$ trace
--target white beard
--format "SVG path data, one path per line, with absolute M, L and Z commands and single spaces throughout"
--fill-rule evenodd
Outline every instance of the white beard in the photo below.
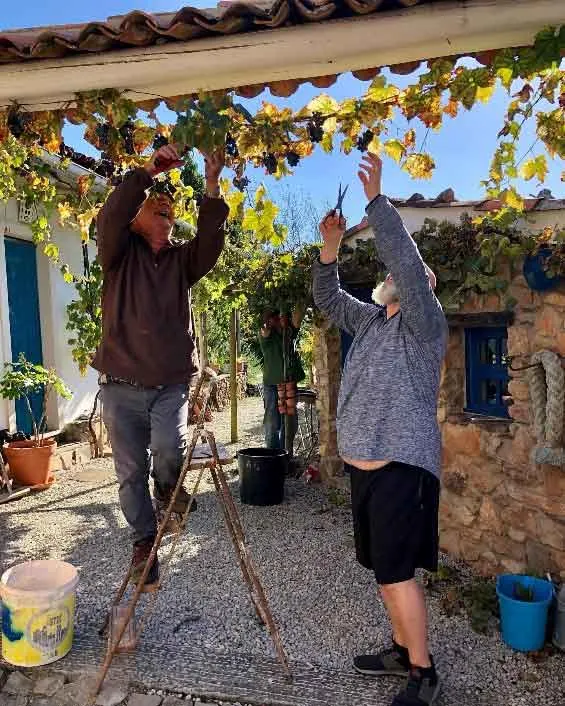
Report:
M 385 307 L 399 301 L 397 286 L 392 281 L 392 283 L 384 281 L 378 285 L 373 292 L 372 297 L 373 301 L 377 304 Z

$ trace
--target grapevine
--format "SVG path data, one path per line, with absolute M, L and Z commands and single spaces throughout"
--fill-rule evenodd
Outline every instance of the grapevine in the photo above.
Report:
M 249 202 L 246 166 L 262 167 L 266 173 L 282 179 L 316 150 L 367 151 L 388 156 L 414 179 L 430 179 L 435 165 L 433 157 L 417 147 L 414 125 L 399 135 L 393 123 L 399 117 L 436 130 L 460 113 L 490 99 L 499 85 L 505 87 L 509 96 L 505 119 L 499 130 L 491 165 L 483 183 L 488 197 L 501 199 L 505 207 L 486 219 L 488 227 L 480 257 L 486 262 L 482 283 L 470 284 L 469 261 L 463 256 L 459 286 L 487 286 L 494 276 L 487 266 L 505 236 L 500 236 L 525 206 L 514 184 L 518 177 L 543 183 L 549 170 L 548 159 L 565 159 L 565 72 L 561 67 L 565 46 L 565 27 L 540 31 L 531 47 L 493 51 L 481 59 L 483 65 L 463 66 L 450 56 L 428 61 L 427 69 L 400 88 L 379 73 L 362 96 L 339 101 L 323 93 L 298 110 L 277 107 L 265 101 L 253 116 L 227 92 L 156 100 L 149 114 L 123 92 L 113 89 L 77 94 L 73 105 L 50 111 L 30 112 L 16 103 L 0 114 L 0 201 L 16 197 L 35 207 L 37 217 L 31 225 L 34 240 L 42 245 L 44 253 L 61 268 L 62 276 L 71 281 L 74 275 L 61 260 L 50 233 L 54 214 L 88 240 L 94 220 L 110 189 L 120 181 L 128 170 L 144 164 L 152 150 L 173 142 L 187 161 L 183 170 L 173 172 L 162 187 L 174 189 L 176 216 L 194 225 L 203 191 L 195 186 L 194 167 L 189 158 L 193 149 L 209 152 L 224 147 L 228 167 L 234 171 L 231 184 L 226 180 L 222 188 L 230 207 L 230 220 L 248 234 L 244 249 L 257 248 L 261 257 L 265 246 L 279 248 L 284 240 L 284 228 L 276 222 L 277 209 L 260 188 Z M 74 162 L 89 170 L 82 177 L 74 177 L 75 189 L 63 197 L 58 194 L 43 156 L 47 152 L 60 156 L 59 172 Z M 80 155 L 62 141 L 61 131 L 65 121 L 85 128 L 85 137 L 100 153 L 99 159 Z M 549 239 L 556 242 L 552 268 L 565 267 L 565 256 L 560 256 L 560 233 L 544 234 L 526 244 L 510 241 L 509 248 L 528 250 Z M 285 253 L 273 268 L 273 279 L 282 286 L 293 269 Z M 536 142 L 525 154 L 519 154 L 520 140 L 529 123 L 535 125 Z M 161 101 L 177 114 L 173 125 L 161 124 L 154 110 Z M 229 277 L 219 268 L 214 292 Z M 108 180 L 107 188 L 96 181 L 96 174 Z M 248 264 L 263 272 L 253 257 Z M 243 277 L 245 268 L 241 265 L 238 273 Z

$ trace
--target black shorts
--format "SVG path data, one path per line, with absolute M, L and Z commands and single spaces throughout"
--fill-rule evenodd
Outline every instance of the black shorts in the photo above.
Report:
M 432 473 L 418 467 L 394 462 L 376 471 L 366 471 L 347 465 L 351 478 L 352 506 L 356 551 L 359 563 L 374 572 L 377 582 L 384 585 L 405 581 L 414 577 L 417 567 L 437 572 L 439 547 L 438 524 L 440 482 Z

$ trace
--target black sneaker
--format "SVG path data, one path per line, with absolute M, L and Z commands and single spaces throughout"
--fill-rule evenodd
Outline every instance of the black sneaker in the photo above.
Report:
M 430 706 L 435 703 L 440 691 L 440 681 L 438 677 L 432 660 L 432 666 L 428 668 L 412 667 L 405 688 L 394 699 L 391 706 Z
M 355 670 L 362 674 L 372 676 L 398 676 L 407 677 L 410 672 L 410 663 L 407 649 L 393 642 L 393 646 L 374 655 L 364 655 L 356 656 L 353 662 Z

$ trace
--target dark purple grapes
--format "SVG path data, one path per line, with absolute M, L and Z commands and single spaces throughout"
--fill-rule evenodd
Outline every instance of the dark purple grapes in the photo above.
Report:
M 107 149 L 109 140 L 110 126 L 108 123 L 101 123 L 96 128 L 95 133 L 98 139 L 100 149 L 103 150 Z
M 21 112 L 18 110 L 9 111 L 7 122 L 8 127 L 12 135 L 16 138 L 20 138 L 24 132 L 31 119 L 29 115 Z
M 359 151 L 364 152 L 366 151 L 374 136 L 374 133 L 370 130 L 366 130 L 362 135 L 357 138 L 356 146 Z
M 290 167 L 295 167 L 299 164 L 300 160 L 300 156 L 295 152 L 291 151 L 286 154 L 287 161 Z
M 249 179 L 245 176 L 239 177 L 241 178 L 235 177 L 232 181 L 232 182 L 235 188 L 236 188 L 240 191 L 244 191 L 245 189 L 249 184 Z
M 324 134 L 323 125 L 324 117 L 318 113 L 314 113 L 307 126 L 309 137 L 312 142 L 317 143 L 321 142 L 323 138 Z
M 226 142 L 225 147 L 226 155 L 233 158 L 237 158 L 239 155 L 237 144 L 233 136 L 228 133 L 226 136 Z
M 119 132 L 122 139 L 124 143 L 124 148 L 127 154 L 131 155 L 135 153 L 134 141 L 133 137 L 134 125 L 133 121 L 130 119 L 120 127 Z
M 169 143 L 168 138 L 162 134 L 161 135 L 160 133 L 155 135 L 155 137 L 153 141 L 152 148 L 153 150 L 157 150 L 164 146 L 168 145 Z
M 271 153 L 264 155 L 263 164 L 269 175 L 270 174 L 274 174 L 277 169 L 277 159 L 275 155 Z

